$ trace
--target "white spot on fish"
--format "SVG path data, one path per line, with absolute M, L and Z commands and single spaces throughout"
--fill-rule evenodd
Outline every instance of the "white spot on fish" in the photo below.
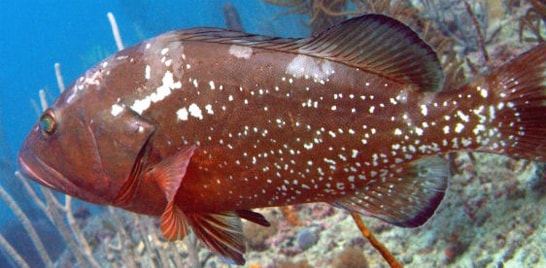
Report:
M 465 122 L 469 122 L 470 118 L 470 117 L 462 112 L 463 111 L 458 110 L 457 113 L 457 115 L 460 119 L 461 117 L 461 120 Z
M 470 139 L 462 138 L 461 141 L 463 147 L 467 147 L 471 145 L 472 143 L 472 141 Z
M 197 79 L 193 79 L 192 83 L 196 89 L 197 87 L 198 89 L 198 83 Z
M 112 116 L 116 117 L 122 112 L 124 107 L 118 104 L 113 104 L 111 108 L 111 112 Z
M 421 110 L 421 114 L 424 116 L 427 116 L 428 112 L 427 106 L 422 104 L 423 105 L 420 105 Z
M 148 80 L 150 79 L 151 71 L 151 67 L 148 65 L 146 65 L 145 70 L 145 79 Z
M 164 99 L 171 94 L 171 89 L 180 89 L 182 85 L 180 81 L 174 83 L 173 75 L 170 71 L 166 71 L 162 80 L 163 84 L 159 87 L 153 92 L 149 95 L 142 99 L 134 101 L 130 108 L 137 113 L 141 114 L 145 111 L 150 107 L 152 103 L 158 102 Z
M 84 77 L 84 79 L 82 83 L 82 87 L 77 89 L 83 89 L 83 85 L 87 84 L 88 85 L 94 85 L 99 86 L 102 79 L 102 73 L 99 71 L 98 71 L 91 73 L 87 72 Z
M 191 116 L 192 116 L 201 120 L 203 119 L 203 117 L 201 109 L 194 103 L 193 103 L 189 106 L 188 110 Z
M 464 129 L 464 125 L 460 123 L 457 123 L 456 127 L 455 125 L 455 132 L 457 133 L 461 133 Z
M 485 132 L 486 130 L 485 126 L 482 124 L 477 124 L 473 131 L 474 134 L 477 135 L 482 132 Z
M 319 82 L 324 83 L 324 80 L 327 80 L 329 76 L 333 74 L 334 70 L 332 64 L 327 60 L 318 60 L 312 57 L 304 55 L 298 55 L 290 62 L 286 68 L 286 73 L 291 75 L 296 78 L 307 77 L 312 77 L 315 82 Z
M 189 114 L 186 108 L 185 107 L 180 109 L 179 109 L 176 114 L 177 114 L 177 119 L 179 120 L 186 121 L 188 120 L 188 116 Z
M 211 114 L 215 114 L 214 113 L 212 109 L 212 105 L 209 104 L 205 106 L 205 111 L 206 109 L 207 113 L 213 115 Z
M 251 56 L 253 52 L 252 48 L 243 46 L 233 45 L 229 47 L 229 53 L 237 58 L 249 59 Z
M 352 158 L 356 158 L 359 152 L 358 150 L 354 149 L 352 151 Z
M 488 96 L 488 90 L 480 87 L 477 88 L 480 94 L 483 98 L 487 98 Z
M 151 104 L 151 99 L 148 97 L 145 98 L 140 100 L 135 100 L 133 104 L 132 104 L 130 108 L 137 113 L 140 114 L 149 108 Z

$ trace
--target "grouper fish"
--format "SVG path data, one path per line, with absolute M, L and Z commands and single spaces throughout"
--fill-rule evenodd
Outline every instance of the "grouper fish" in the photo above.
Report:
M 456 151 L 489 152 L 540 161 L 546 160 L 546 45 L 540 44 L 490 73 L 481 75 L 462 87 L 442 90 L 443 72 L 435 52 L 413 31 L 401 22 L 383 15 L 366 15 L 347 20 L 309 38 L 297 39 L 261 36 L 214 28 L 197 28 L 168 32 L 116 53 L 84 73 L 44 112 L 24 142 L 18 158 L 22 173 L 43 185 L 92 203 L 115 206 L 137 213 L 160 217 L 160 228 L 167 240 L 183 239 L 190 230 L 215 254 L 230 263 L 243 264 L 245 248 L 241 218 L 268 227 L 267 219 L 250 209 L 316 202 L 323 202 L 404 227 L 420 226 L 431 217 L 443 198 L 451 170 L 443 154 Z

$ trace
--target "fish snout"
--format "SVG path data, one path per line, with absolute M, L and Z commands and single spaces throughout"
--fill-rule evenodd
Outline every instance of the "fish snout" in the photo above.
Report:
M 45 186 L 53 189 L 57 189 L 57 187 L 46 179 L 47 177 L 43 174 L 43 170 L 40 166 L 44 162 L 40 160 L 26 148 L 23 148 L 20 153 L 18 157 L 18 161 L 19 171 L 27 178 L 29 178 Z

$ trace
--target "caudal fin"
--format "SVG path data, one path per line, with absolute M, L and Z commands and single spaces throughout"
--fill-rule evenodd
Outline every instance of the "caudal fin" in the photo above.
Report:
M 485 77 L 481 82 L 489 88 L 484 88 L 483 94 L 493 93 L 491 106 L 487 107 L 491 120 L 487 126 L 485 131 L 499 131 L 493 134 L 487 145 L 489 151 L 540 161 L 546 161 L 546 44 L 543 43 L 514 59 Z

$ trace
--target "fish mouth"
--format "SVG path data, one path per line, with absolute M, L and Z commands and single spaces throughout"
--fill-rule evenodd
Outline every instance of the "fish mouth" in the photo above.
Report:
M 51 183 L 45 178 L 49 178 L 51 176 L 44 176 L 43 172 L 45 171 L 44 167 L 50 167 L 36 156 L 30 158 L 33 160 L 34 164 L 29 164 L 28 157 L 24 157 L 22 154 L 18 158 L 19 168 L 20 172 L 26 177 L 31 179 L 45 186 L 56 190 L 60 190 L 56 185 Z M 51 171 L 53 170 L 55 174 L 54 175 L 57 179 L 60 175 L 62 180 L 66 180 L 62 174 L 51 168 L 46 168 Z M 37 172 L 39 168 L 40 172 Z M 50 172 L 45 172 L 46 173 Z
M 31 179 L 47 187 L 62 193 L 77 196 L 83 193 L 82 189 L 80 189 L 75 184 L 56 169 L 48 164 L 37 155 L 27 149 L 22 149 L 19 155 L 18 160 L 20 172 L 26 177 Z
M 59 192 L 76 197 L 85 201 L 97 204 L 105 204 L 104 199 L 96 195 L 77 185 L 52 166 L 51 166 L 41 159 L 31 151 L 26 150 L 22 150 L 18 158 L 20 172 L 26 177 L 35 181 L 47 187 Z

